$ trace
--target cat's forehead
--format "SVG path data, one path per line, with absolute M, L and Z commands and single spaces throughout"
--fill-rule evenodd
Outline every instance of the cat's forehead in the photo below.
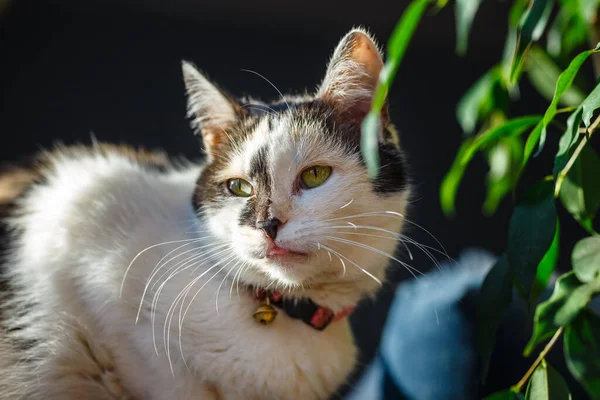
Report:
M 236 147 L 231 155 L 228 168 L 233 172 L 251 177 L 266 173 L 284 165 L 291 167 L 338 158 L 342 155 L 338 146 L 331 137 L 328 127 L 319 119 L 306 118 L 290 113 L 280 115 L 263 117 L 255 123 L 252 130 Z

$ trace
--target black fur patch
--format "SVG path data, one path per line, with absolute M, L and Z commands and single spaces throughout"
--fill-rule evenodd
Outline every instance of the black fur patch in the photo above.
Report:
M 249 175 L 254 179 L 260 181 L 261 186 L 269 187 L 271 182 L 270 177 L 268 171 L 268 167 L 267 158 L 268 150 L 266 146 L 262 146 L 256 153 L 252 158 L 250 162 L 250 166 Z
M 245 205 L 243 207 L 239 217 L 238 222 L 240 226 L 246 225 L 247 226 L 255 227 L 257 218 L 256 217 L 256 197 L 252 197 L 247 200 Z
M 400 192 L 407 189 L 407 180 L 404 162 L 400 152 L 394 145 L 389 143 L 387 144 L 384 143 L 379 146 L 379 150 L 380 168 L 379 173 L 373 183 L 375 192 L 384 195 Z

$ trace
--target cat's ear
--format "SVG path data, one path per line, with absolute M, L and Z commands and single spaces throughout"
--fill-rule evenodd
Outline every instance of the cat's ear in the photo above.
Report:
M 367 32 L 361 29 L 353 29 L 339 42 L 329 63 L 326 74 L 317 95 L 322 99 L 332 105 L 345 118 L 358 123 L 364 118 L 369 111 L 380 73 L 383 67 L 383 58 L 375 42 Z M 382 118 L 387 119 L 387 100 L 382 113 Z
M 194 65 L 186 61 L 182 61 L 182 68 L 185 85 L 188 97 L 188 116 L 192 121 L 192 126 L 197 134 L 201 134 L 205 150 L 210 155 L 214 154 L 222 143 L 227 140 L 227 135 L 226 131 L 238 118 L 236 111 L 236 104 L 197 70 Z

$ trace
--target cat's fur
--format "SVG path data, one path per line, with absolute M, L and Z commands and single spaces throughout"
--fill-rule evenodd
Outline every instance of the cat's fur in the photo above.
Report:
M 381 169 L 377 179 L 370 179 L 360 153 L 360 125 L 369 108 L 383 59 L 367 32 L 356 28 L 343 38 L 334 53 L 325 78 L 315 94 L 281 99 L 272 103 L 243 104 L 225 95 L 188 63 L 183 64 L 191 118 L 202 137 L 207 157 L 204 164 L 173 163 L 163 155 L 95 144 L 89 148 L 61 148 L 38 157 L 31 168 L 15 168 L 0 177 L 0 202 L 9 230 L 2 285 L 0 320 L 0 399 L 325 399 L 337 390 L 355 366 L 356 350 L 346 318 L 319 331 L 281 312 L 270 326 L 258 325 L 252 316 L 258 305 L 249 285 L 280 289 L 287 298 L 308 298 L 338 313 L 377 291 L 396 243 L 394 234 L 401 230 L 409 192 L 397 139 L 384 107 L 378 140 Z M 274 215 L 283 221 L 274 243 L 307 256 L 279 261 L 266 257 L 268 241 L 255 222 Z M 301 170 L 314 165 L 331 166 L 333 172 L 324 185 L 308 190 L 296 186 Z M 256 195 L 248 198 L 231 196 L 223 182 L 239 176 L 253 183 Z

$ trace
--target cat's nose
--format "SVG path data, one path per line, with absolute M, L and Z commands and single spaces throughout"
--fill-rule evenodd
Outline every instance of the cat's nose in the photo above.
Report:
M 264 231 L 265 233 L 270 239 L 275 240 L 278 232 L 278 228 L 283 224 L 278 218 L 273 217 L 266 220 L 256 222 L 256 227 Z

